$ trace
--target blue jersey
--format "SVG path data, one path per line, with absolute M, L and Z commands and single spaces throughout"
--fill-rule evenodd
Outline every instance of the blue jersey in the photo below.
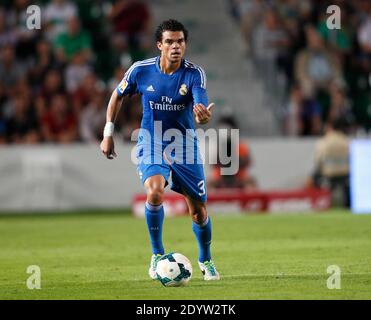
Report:
M 181 193 L 186 193 L 192 197 L 203 202 L 207 200 L 205 179 L 201 157 L 199 153 L 197 137 L 195 133 L 195 128 L 193 110 L 194 105 L 200 103 L 207 107 L 208 101 L 206 90 L 206 76 L 202 68 L 186 60 L 182 60 L 181 65 L 173 74 L 169 75 L 162 72 L 160 68 L 160 56 L 150 59 L 133 63 L 116 89 L 118 96 L 131 95 L 138 93 L 142 95 L 143 115 L 138 140 L 137 157 L 139 161 L 137 171 L 143 184 L 149 176 L 161 174 L 167 183 L 171 171 L 172 181 L 172 190 Z M 176 150 L 171 148 L 176 145 Z M 178 149 L 183 150 L 180 154 Z M 161 127 L 159 132 L 158 125 Z M 149 148 L 150 153 L 146 152 Z M 170 157 L 172 162 L 168 161 Z
M 141 125 L 141 129 L 145 129 L 150 133 L 152 140 L 155 135 L 155 121 L 161 121 L 161 127 L 162 133 L 169 129 L 177 129 L 183 136 L 183 146 L 186 145 L 185 139 L 193 138 L 197 146 L 197 139 L 193 133 L 195 128 L 193 110 L 193 106 L 199 102 L 206 106 L 208 103 L 206 88 L 206 76 L 204 70 L 200 67 L 188 61 L 183 59 L 179 68 L 171 75 L 163 73 L 160 68 L 160 56 L 134 63 L 127 71 L 124 77 L 116 89 L 119 96 L 128 95 L 132 95 L 138 93 L 142 95 L 143 115 Z M 147 135 L 139 134 L 138 140 L 138 144 L 145 144 L 149 143 Z M 163 148 L 173 140 L 166 141 L 161 139 Z

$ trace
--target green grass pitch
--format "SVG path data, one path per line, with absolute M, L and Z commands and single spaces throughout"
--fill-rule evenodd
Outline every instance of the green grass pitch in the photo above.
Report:
M 218 282 L 204 282 L 197 265 L 197 245 L 191 229 L 191 221 L 189 217 L 166 218 L 164 226 L 164 242 L 166 251 L 178 251 L 190 258 L 194 269 L 193 276 L 187 287 L 165 288 L 157 281 L 149 279 L 147 272 L 151 254 L 145 221 L 119 212 L 106 211 L 91 213 L 40 215 L 0 215 L 0 299 L 241 299 L 371 299 L 371 215 L 352 215 L 349 211 L 333 211 L 320 214 L 246 215 L 212 216 L 213 232 L 212 254 L 223 279 Z M 26 270 L 29 265 L 38 265 L 41 269 L 41 290 L 29 290 L 26 286 L 27 275 Z M 338 265 L 341 270 L 341 289 L 328 289 L 326 283 L 329 276 L 326 271 L 329 265 Z

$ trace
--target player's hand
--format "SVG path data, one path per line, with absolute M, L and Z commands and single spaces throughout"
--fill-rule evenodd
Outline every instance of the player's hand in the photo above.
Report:
M 117 155 L 114 150 L 114 141 L 112 137 L 104 137 L 100 145 L 100 148 L 102 152 L 107 159 L 112 159 L 117 156 Z
M 193 109 L 193 114 L 194 112 L 196 122 L 200 124 L 206 124 L 211 118 L 212 114 L 212 110 L 215 105 L 214 103 L 210 103 L 208 107 L 207 108 L 202 104 L 196 104 Z

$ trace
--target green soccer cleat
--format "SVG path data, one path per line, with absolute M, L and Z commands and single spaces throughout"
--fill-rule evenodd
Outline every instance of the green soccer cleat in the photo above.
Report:
M 151 260 L 149 270 L 149 274 L 150 278 L 154 280 L 157 279 L 157 275 L 156 270 L 157 263 L 162 256 L 161 254 L 156 254 L 158 255 L 153 254 L 151 258 Z
M 202 273 L 203 273 L 204 277 L 204 280 L 208 281 L 213 280 L 220 280 L 220 276 L 217 270 L 216 269 L 214 264 L 212 260 L 208 261 L 204 261 L 203 263 L 199 262 L 198 263 Z

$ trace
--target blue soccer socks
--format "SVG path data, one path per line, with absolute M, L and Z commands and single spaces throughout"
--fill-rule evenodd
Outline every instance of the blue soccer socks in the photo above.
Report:
M 152 205 L 146 201 L 145 210 L 145 215 L 149 233 L 152 247 L 152 253 L 156 255 L 159 254 L 164 255 L 164 249 L 162 241 L 162 229 L 164 218 L 164 212 L 163 205 Z M 206 219 L 203 224 L 192 223 L 192 229 L 196 237 L 198 243 L 199 257 L 199 262 L 211 261 L 210 244 L 211 246 L 212 228 L 210 216 Z
M 211 243 L 212 229 L 210 217 L 207 217 L 207 218 L 204 223 L 200 224 L 193 222 L 192 228 L 195 235 L 198 243 L 199 253 L 199 262 L 201 262 L 210 261 L 211 259 L 210 247 Z
M 164 249 L 162 241 L 162 229 L 164 218 L 164 210 L 162 204 L 158 205 L 152 205 L 148 202 L 146 202 L 145 209 L 145 215 L 151 242 L 152 248 L 152 253 L 156 255 L 159 254 L 164 255 Z

